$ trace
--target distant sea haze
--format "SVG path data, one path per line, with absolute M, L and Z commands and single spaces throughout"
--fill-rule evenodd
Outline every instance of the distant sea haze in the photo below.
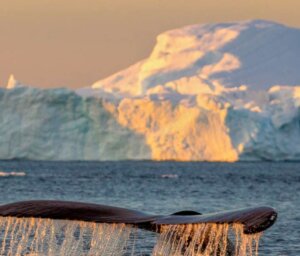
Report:
M 141 160 L 145 159 L 187 161 L 271 161 L 300 160 L 299 112 L 300 98 L 300 73 L 298 69 L 300 65 L 300 30 L 272 22 L 259 20 L 241 22 L 216 24 L 194 25 L 165 32 L 157 36 L 157 43 L 149 57 L 103 80 L 96 82 L 92 86 L 76 90 L 62 89 L 43 90 L 24 85 L 12 76 L 6 89 L 0 89 L 0 118 L 1 122 L 0 159 L 67 160 Z

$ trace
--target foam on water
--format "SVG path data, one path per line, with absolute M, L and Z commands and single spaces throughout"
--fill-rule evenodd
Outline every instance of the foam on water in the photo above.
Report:
M 0 177 L 7 177 L 14 176 L 21 177 L 26 176 L 26 173 L 24 172 L 4 172 L 0 171 Z
M 100 255 L 110 256 L 125 255 L 142 255 L 137 250 L 135 245 L 139 234 L 136 228 L 129 225 L 121 224 L 101 224 L 77 221 L 55 220 L 46 219 L 28 218 L 0 217 L 0 255 L 12 255 L 16 256 L 27 255 L 91 255 L 95 256 Z M 161 228 L 161 234 L 157 236 L 157 240 L 152 253 L 153 256 L 166 256 L 171 255 L 178 256 L 182 255 L 187 256 L 194 256 L 198 255 L 207 256 L 225 256 L 229 255 L 242 256 L 248 255 L 251 256 L 258 255 L 258 244 L 261 234 L 249 235 L 243 234 L 243 225 L 213 224 L 190 224 L 186 225 L 163 225 Z

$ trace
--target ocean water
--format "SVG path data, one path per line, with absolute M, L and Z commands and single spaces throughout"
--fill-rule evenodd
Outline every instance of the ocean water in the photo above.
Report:
M 260 243 L 260 255 L 300 255 L 300 163 L 247 162 L 235 163 L 201 163 L 155 162 L 147 161 L 133 162 L 129 161 L 111 162 L 42 162 L 20 161 L 0 161 L 0 204 L 24 200 L 43 199 L 71 200 L 104 204 L 135 209 L 156 214 L 169 214 L 182 210 L 193 210 L 206 213 L 245 207 L 264 205 L 272 206 L 277 210 L 279 215 L 276 224 L 266 231 Z M 153 239 L 144 238 L 143 245 L 146 249 L 151 248 Z

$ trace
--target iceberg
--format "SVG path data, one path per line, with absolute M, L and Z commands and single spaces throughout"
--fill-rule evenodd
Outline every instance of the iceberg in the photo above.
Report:
M 108 104 L 104 100 L 97 98 L 84 98 L 67 89 L 54 89 L 44 90 L 27 87 L 18 87 L 10 90 L 4 89 L 0 89 L 0 117 L 1 123 L 0 130 L 1 134 L 0 139 L 0 159 L 7 159 L 57 160 L 109 160 L 132 159 L 147 158 L 151 157 L 149 147 L 145 144 L 143 136 L 135 133 L 117 123 L 112 114 L 105 110 L 104 104 Z
M 11 76 L 8 88 L 0 90 L 0 106 L 1 134 L 0 159 L 72 160 L 135 160 L 139 159 L 189 161 L 280 161 L 300 159 L 300 46 L 300 29 L 292 28 L 273 22 L 261 20 L 215 24 L 194 25 L 165 32 L 158 36 L 156 45 L 149 57 L 109 77 L 96 82 L 92 86 L 73 90 L 62 88 L 44 90 L 22 85 Z

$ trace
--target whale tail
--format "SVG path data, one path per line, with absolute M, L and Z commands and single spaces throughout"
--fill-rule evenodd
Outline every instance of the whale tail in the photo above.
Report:
M 88 255 L 123 255 L 124 250 L 134 248 L 135 242 L 130 243 L 131 232 L 137 232 L 136 228 L 158 233 L 158 239 L 153 249 L 153 255 L 200 255 L 216 255 L 220 256 L 239 255 L 252 255 L 253 248 L 257 251 L 260 233 L 270 227 L 276 220 L 277 215 L 274 209 L 267 207 L 259 207 L 207 214 L 203 214 L 193 211 L 182 211 L 169 215 L 154 215 L 128 209 L 96 204 L 60 201 L 24 201 L 0 206 L 0 225 L 3 230 L 2 247 L 0 244 L 0 255 L 23 255 L 33 253 L 42 255 Z M 66 254 L 66 251 L 74 252 L 71 254 Z
M 243 225 L 243 230 L 245 234 L 252 234 L 261 232 L 273 225 L 277 217 L 276 211 L 270 207 L 255 207 L 207 214 L 203 214 L 193 211 L 183 211 L 175 213 L 171 215 L 153 215 L 133 210 L 122 208 L 96 204 L 76 202 L 43 200 L 39 201 L 24 201 L 0 206 L 0 216 L 6 217 L 39 218 L 71 220 L 100 223 L 118 223 L 129 224 L 145 229 L 157 232 L 161 232 L 161 226 L 166 225 L 197 224 L 205 223 L 226 224 L 239 224 Z

